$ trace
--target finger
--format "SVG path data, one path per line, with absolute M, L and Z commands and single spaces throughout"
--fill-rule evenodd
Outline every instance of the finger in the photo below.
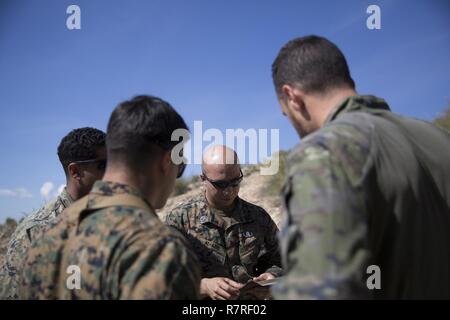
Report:
M 215 292 L 217 296 L 219 296 L 221 299 L 222 300 L 230 299 L 231 297 L 231 295 L 227 292 L 219 287 Z
M 226 278 L 223 280 L 229 285 L 236 289 L 240 289 L 242 286 L 242 284 L 236 282 L 230 279 Z
M 225 298 L 221 297 L 222 296 L 215 294 L 217 295 L 213 295 L 212 299 L 215 300 L 227 300 Z
M 219 282 L 219 287 L 225 291 L 229 293 L 234 295 L 238 294 L 239 290 L 239 289 L 227 284 L 225 281 L 221 281 L 223 282 Z
M 219 283 L 218 281 L 218 286 L 223 290 L 227 292 L 232 291 L 235 289 L 230 286 L 224 281 L 220 281 Z
M 275 278 L 276 277 L 269 273 L 264 273 L 259 276 L 253 279 L 253 280 L 258 281 L 267 280 Z
M 265 280 L 274 279 L 275 279 L 275 276 L 273 274 L 269 273 L 265 273 L 266 277 L 265 275 Z

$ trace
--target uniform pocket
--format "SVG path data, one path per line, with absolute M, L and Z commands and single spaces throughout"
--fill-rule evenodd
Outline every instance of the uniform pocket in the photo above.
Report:
M 241 261 L 244 265 L 252 265 L 257 263 L 257 259 L 260 251 L 260 246 L 259 239 L 255 236 L 251 236 L 242 239 L 241 245 L 239 249 L 239 253 Z

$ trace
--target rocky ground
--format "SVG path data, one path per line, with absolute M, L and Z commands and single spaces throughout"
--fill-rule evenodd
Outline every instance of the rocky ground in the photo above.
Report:
M 16 221 L 12 219 L 7 219 L 4 225 L 0 224 L 0 265 L 1 265 L 3 258 L 4 254 L 6 254 L 7 247 L 9 242 L 9 240 L 17 225 Z

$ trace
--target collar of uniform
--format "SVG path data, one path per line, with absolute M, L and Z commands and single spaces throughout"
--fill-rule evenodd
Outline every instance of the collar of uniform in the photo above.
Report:
M 61 202 L 64 207 L 65 208 L 69 207 L 74 201 L 70 195 L 67 190 L 67 187 L 64 187 L 64 188 L 60 194 L 59 197 L 60 202 Z
M 357 95 L 353 96 L 347 98 L 340 104 L 334 108 L 332 110 L 330 114 L 327 118 L 324 124 L 328 124 L 330 122 L 334 120 L 340 115 L 349 112 L 357 110 L 362 110 L 366 108 L 374 109 L 387 110 L 391 110 L 385 100 L 371 95 Z
M 124 204 L 120 202 L 124 199 L 117 201 L 120 203 L 114 203 L 113 198 L 117 200 L 118 196 L 124 195 L 127 196 L 133 196 L 140 199 L 137 201 L 132 201 L 134 206 L 150 211 L 150 213 L 156 216 L 156 214 L 153 208 L 143 196 L 141 192 L 135 188 L 128 185 L 115 182 L 97 180 L 94 184 L 89 194 L 80 199 L 68 208 L 69 212 L 67 216 L 68 226 L 79 226 L 80 223 L 88 213 L 90 211 L 104 208 L 110 206 L 119 206 Z M 107 198 L 112 198 L 110 202 Z
M 95 182 L 90 193 L 98 194 L 99 195 L 110 196 L 114 194 L 131 194 L 136 196 L 144 200 L 145 199 L 140 191 L 135 188 L 131 186 L 115 182 L 105 181 L 100 180 Z
M 211 207 L 208 203 L 204 194 L 202 197 L 203 207 L 200 211 L 199 218 L 199 222 L 202 224 L 211 223 L 217 226 L 220 226 L 218 221 L 217 216 L 221 210 Z M 236 201 L 235 206 L 230 215 L 226 214 L 231 218 L 232 223 L 227 227 L 229 228 L 237 224 L 251 222 L 250 218 L 246 214 L 246 210 L 243 210 L 243 205 L 242 201 L 238 195 L 235 201 Z

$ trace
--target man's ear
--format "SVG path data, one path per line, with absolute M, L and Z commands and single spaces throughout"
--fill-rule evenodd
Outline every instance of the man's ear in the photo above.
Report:
M 303 113 L 304 111 L 304 95 L 303 91 L 302 91 L 297 88 L 287 84 L 286 84 L 282 86 L 282 91 L 284 95 L 285 99 L 286 105 L 290 112 L 298 112 Z
M 77 181 L 80 181 L 81 179 L 82 174 L 80 169 L 77 164 L 74 163 L 70 163 L 68 166 L 68 173 L 69 177 Z

